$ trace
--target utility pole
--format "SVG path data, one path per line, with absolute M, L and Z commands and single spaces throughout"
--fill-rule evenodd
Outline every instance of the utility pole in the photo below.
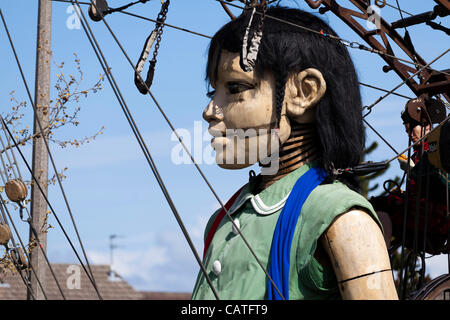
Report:
M 34 126 L 33 130 L 34 134 L 38 134 L 33 140 L 32 170 L 46 196 L 47 196 L 48 175 L 48 154 L 44 139 L 48 139 L 48 136 L 43 137 L 39 134 L 41 130 L 37 120 L 38 118 L 44 131 L 48 124 L 49 120 L 48 108 L 50 101 L 50 71 L 51 49 L 51 32 L 52 0 L 39 0 L 38 9 L 36 56 L 35 96 L 34 101 L 36 107 L 36 111 L 34 115 Z M 38 235 L 39 241 L 31 252 L 31 262 L 36 272 L 36 277 L 32 272 L 30 275 L 30 284 L 32 289 L 35 294 L 36 299 L 41 300 L 45 298 L 37 280 L 38 277 L 45 290 L 45 285 L 46 281 L 45 277 L 46 265 L 44 254 L 47 248 L 47 237 L 46 233 L 47 225 L 46 221 L 47 209 L 47 203 L 39 188 L 33 180 L 31 191 L 31 212 L 30 241 L 36 240 L 34 230 Z M 31 299 L 30 291 L 28 290 L 27 298 Z

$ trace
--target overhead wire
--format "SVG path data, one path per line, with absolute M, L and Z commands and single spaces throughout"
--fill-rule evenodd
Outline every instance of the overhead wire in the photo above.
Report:
M 251 247 L 246 239 L 235 224 L 233 219 L 213 188 L 188 149 L 183 142 L 180 136 L 179 136 L 171 122 L 166 115 L 161 106 L 154 96 L 150 89 L 145 85 L 151 98 L 164 118 L 182 146 L 190 158 L 196 168 L 212 192 L 215 197 L 218 201 L 222 209 L 224 209 L 227 216 L 230 220 L 233 225 L 259 265 L 280 295 L 284 300 L 283 296 L 275 284 L 265 268 Z M 128 61 L 130 65 L 136 73 L 136 69 L 134 65 L 126 52 L 114 33 L 111 29 L 105 18 L 102 15 L 102 20 L 116 42 Z M 84 15 L 81 11 L 81 7 L 78 5 L 80 12 Z M 90 3 L 96 7 L 94 2 Z M 143 81 L 142 77 L 137 73 L 141 79 Z M 73 0 L 71 1 L 78 2 L 77 0 Z
M 2 120 L 15 146 L 21 155 L 40 191 L 55 217 L 67 240 L 68 240 L 80 263 L 86 273 L 88 278 L 92 284 L 100 300 L 102 300 L 102 298 L 95 282 L 91 268 L 80 236 L 63 187 L 51 152 L 42 127 L 39 117 L 36 116 L 35 118 L 40 130 L 40 132 L 50 159 L 59 185 L 67 208 L 70 216 L 84 256 L 86 260 L 86 264 L 90 272 L 89 273 L 78 254 L 73 244 L 59 219 L 49 201 L 38 181 L 32 172 L 32 170 L 28 164 L 19 147 L 3 118 Z M 31 104 L 35 113 L 37 114 L 37 109 L 34 103 L 26 80 L 11 37 L 1 9 L 0 10 L 0 16 L 6 31 L 10 45 L 12 50 L 18 67 L 25 87 Z

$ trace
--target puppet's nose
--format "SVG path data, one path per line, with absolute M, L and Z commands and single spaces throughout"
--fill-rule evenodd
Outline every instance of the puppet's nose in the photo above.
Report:
M 211 101 L 207 106 L 203 112 L 203 117 L 207 122 L 216 121 L 222 121 L 224 117 L 223 116 L 222 108 L 219 107 L 214 101 L 215 100 L 211 100 Z

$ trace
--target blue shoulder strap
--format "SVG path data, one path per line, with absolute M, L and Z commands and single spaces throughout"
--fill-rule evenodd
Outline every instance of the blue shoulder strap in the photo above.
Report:
M 294 233 L 301 210 L 304 203 L 310 194 L 319 184 L 323 182 L 326 177 L 326 173 L 322 168 L 316 167 L 311 168 L 299 178 L 294 186 L 278 219 L 273 237 L 270 255 L 269 270 L 269 274 L 278 289 L 287 301 L 289 298 L 289 284 L 290 254 L 292 241 Z M 270 280 L 268 282 L 268 300 L 281 300 L 282 298 L 277 291 Z

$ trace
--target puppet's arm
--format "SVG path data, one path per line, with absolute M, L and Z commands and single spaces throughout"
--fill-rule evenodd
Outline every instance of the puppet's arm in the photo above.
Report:
M 388 254 L 382 232 L 380 228 L 373 219 L 366 212 L 359 210 L 351 210 L 337 218 L 326 231 L 321 238 L 321 244 L 329 256 L 339 284 L 339 288 L 343 299 L 398 299 L 398 297 L 394 283 Z

